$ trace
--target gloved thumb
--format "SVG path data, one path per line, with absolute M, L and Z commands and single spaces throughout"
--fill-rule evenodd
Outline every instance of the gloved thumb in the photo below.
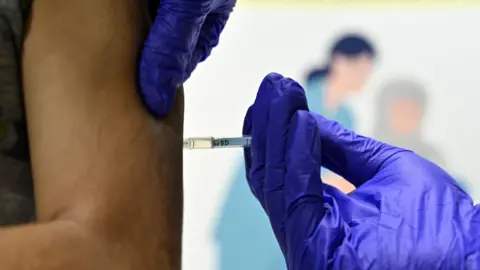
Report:
M 314 117 L 319 128 L 319 135 L 322 142 L 322 166 L 336 173 L 349 181 L 357 187 L 374 177 L 377 172 L 399 153 L 409 151 L 386 144 L 364 136 L 358 135 L 354 132 L 346 129 L 338 123 L 327 119 L 321 115 L 315 114 Z

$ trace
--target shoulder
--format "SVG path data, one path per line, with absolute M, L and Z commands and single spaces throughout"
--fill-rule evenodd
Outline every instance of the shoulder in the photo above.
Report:
M 322 76 L 316 76 L 318 77 L 313 77 L 306 80 L 305 85 L 305 89 L 308 94 L 308 92 L 317 91 L 322 91 L 324 86 L 325 80 L 326 79 Z

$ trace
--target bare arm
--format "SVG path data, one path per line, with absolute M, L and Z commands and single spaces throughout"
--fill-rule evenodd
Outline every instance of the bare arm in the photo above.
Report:
M 77 270 L 90 269 L 180 269 L 182 204 L 182 143 L 183 107 L 181 97 L 174 111 L 166 120 L 156 122 L 146 113 L 136 94 L 135 74 L 137 55 L 147 26 L 137 0 L 36 0 L 32 10 L 32 22 L 24 48 L 24 86 L 34 179 L 38 224 L 0 230 L 0 258 L 3 270 L 37 269 L 41 270 L 66 269 Z

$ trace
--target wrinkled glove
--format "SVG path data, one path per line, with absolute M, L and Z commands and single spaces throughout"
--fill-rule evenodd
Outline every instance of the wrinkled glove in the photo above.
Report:
M 244 135 L 252 135 L 252 148 L 244 150 L 248 182 L 255 196 L 265 210 L 285 258 L 288 269 L 296 270 L 339 269 L 446 269 L 480 269 L 480 240 L 478 211 L 470 198 L 447 173 L 434 164 L 410 151 L 392 146 L 358 135 L 319 115 L 308 111 L 305 93 L 299 84 L 278 74 L 270 74 L 262 82 L 255 101 L 248 111 L 244 122 Z M 320 166 L 339 174 L 358 188 L 347 196 L 333 187 L 322 183 L 320 176 Z
M 204 61 L 210 54 L 212 50 L 218 43 L 220 35 L 237 0 L 158 0 L 160 3 L 156 18 L 143 48 L 140 64 L 139 84 L 143 100 L 153 115 L 157 117 L 163 117 L 172 109 L 176 88 L 188 79 L 198 63 Z

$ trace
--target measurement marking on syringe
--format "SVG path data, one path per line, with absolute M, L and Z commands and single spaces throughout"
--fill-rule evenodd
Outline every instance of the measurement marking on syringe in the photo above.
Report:
M 230 141 L 227 139 L 215 139 L 214 142 L 214 147 L 225 147 L 230 145 Z

